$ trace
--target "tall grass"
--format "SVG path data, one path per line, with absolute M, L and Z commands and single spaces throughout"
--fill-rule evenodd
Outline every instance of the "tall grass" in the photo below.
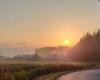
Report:
M 23 63 L 19 64 L 18 63 L 10 64 L 0 64 L 0 80 L 33 80 L 39 77 L 45 76 L 45 78 L 47 74 L 47 77 L 51 77 L 52 78 L 58 76 L 60 73 L 65 72 L 75 71 L 80 70 L 93 68 L 86 65 L 86 66 L 81 65 L 83 66 L 70 65 L 63 63 L 65 64 L 58 63 L 54 63 L 56 64 L 52 63 L 48 64 L 50 63 L 43 63 L 41 62 L 37 64 L 36 63 L 28 64 L 21 64 Z M 54 74 L 56 75 L 53 75 Z

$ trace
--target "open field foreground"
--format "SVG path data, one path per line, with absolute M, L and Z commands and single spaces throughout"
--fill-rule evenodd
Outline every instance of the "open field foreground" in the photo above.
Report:
M 92 69 L 99 68 L 94 65 L 86 65 L 88 64 L 80 65 L 70 64 L 70 65 L 64 62 L 11 62 L 7 61 L 9 62 L 1 62 L 0 65 L 0 80 L 56 80 L 59 76 L 72 72 L 83 70 L 90 69 Z

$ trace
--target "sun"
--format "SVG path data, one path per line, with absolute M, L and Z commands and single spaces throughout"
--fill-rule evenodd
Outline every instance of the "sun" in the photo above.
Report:
M 63 40 L 63 46 L 67 46 L 72 47 L 78 43 L 72 40 L 66 39 L 67 40 Z
M 70 41 L 69 40 L 65 40 L 64 42 L 64 46 L 65 45 L 69 46 L 70 45 Z

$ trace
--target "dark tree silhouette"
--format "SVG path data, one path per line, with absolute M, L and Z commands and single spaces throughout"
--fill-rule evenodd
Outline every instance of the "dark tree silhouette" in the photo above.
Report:
M 82 37 L 84 38 L 81 38 L 78 44 L 72 48 L 69 54 L 69 58 L 70 57 L 73 59 L 71 60 L 78 61 L 91 61 L 95 62 L 100 61 L 100 31 L 98 28 L 98 31 L 93 33 L 94 34 L 86 33 L 88 34 L 84 34 L 86 35 Z

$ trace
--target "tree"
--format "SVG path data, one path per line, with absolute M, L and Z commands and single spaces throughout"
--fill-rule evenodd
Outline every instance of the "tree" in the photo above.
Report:
M 77 61 L 94 61 L 92 62 L 100 61 L 100 31 L 98 28 L 98 31 L 92 34 L 88 33 L 84 34 L 86 35 L 82 37 L 84 38 L 81 38 L 79 43 L 71 49 L 69 56 L 70 57 L 74 60 Z

